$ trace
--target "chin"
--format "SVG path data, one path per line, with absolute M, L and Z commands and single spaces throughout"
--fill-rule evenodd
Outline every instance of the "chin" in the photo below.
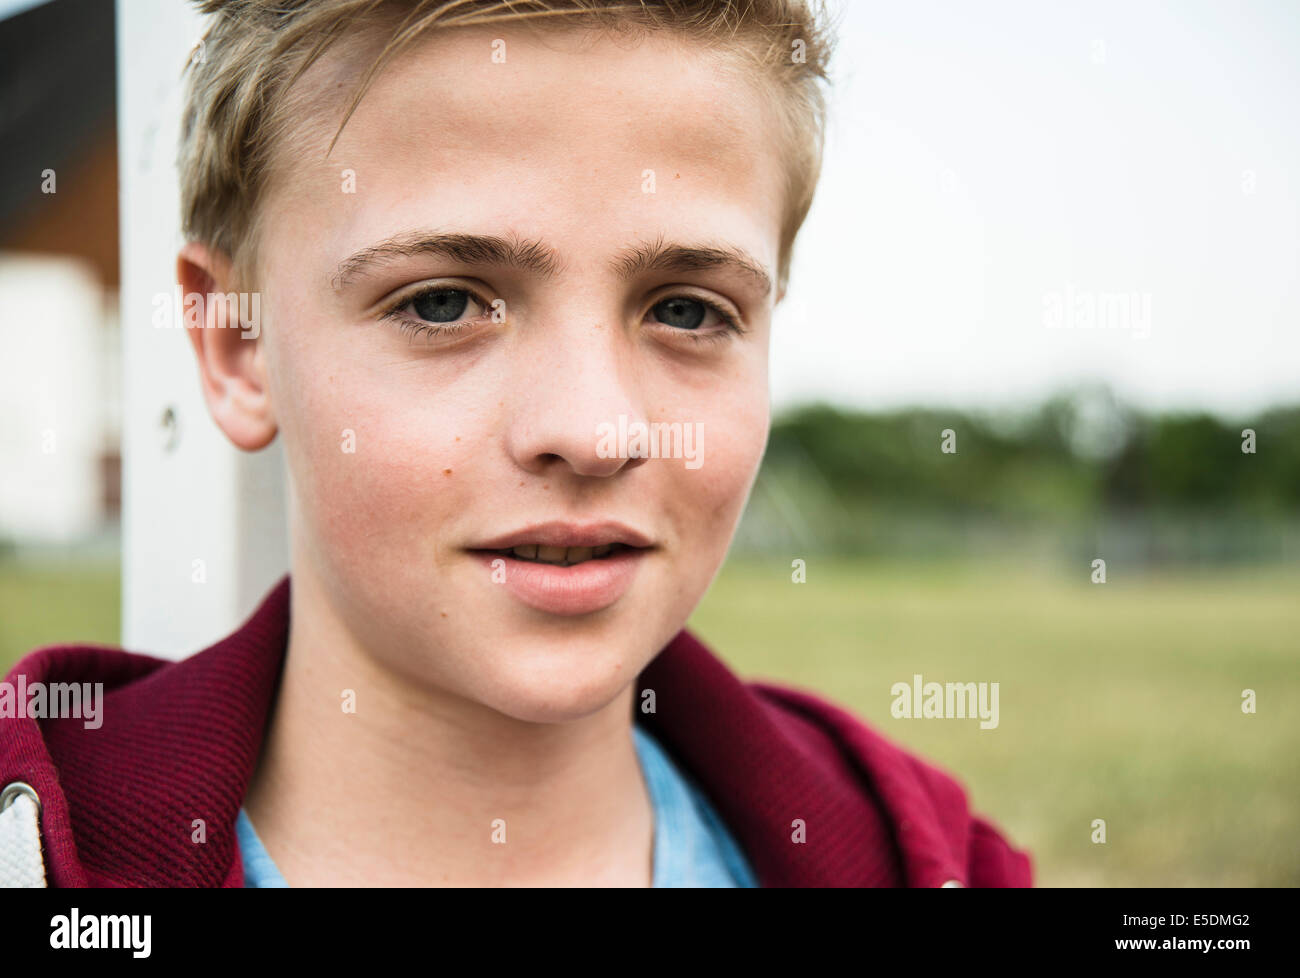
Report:
M 490 674 L 480 677 L 480 702 L 518 721 L 533 723 L 560 723 L 581 719 L 610 706 L 659 650 L 623 638 L 529 635 L 503 640 L 489 664 Z

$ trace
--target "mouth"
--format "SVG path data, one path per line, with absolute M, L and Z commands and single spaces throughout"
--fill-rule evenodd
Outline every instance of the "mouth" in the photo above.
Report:
M 658 548 L 649 536 L 622 524 L 607 522 L 591 524 L 555 523 L 538 524 L 482 542 L 467 549 L 489 573 L 487 579 L 527 607 L 554 615 L 569 616 L 589 614 L 613 606 L 632 586 L 645 559 Z
M 652 539 L 640 531 L 619 522 L 572 523 L 553 521 L 535 524 L 480 542 L 469 549 L 478 552 L 488 552 L 523 560 L 565 565 L 608 557 L 618 549 L 650 549 L 653 545 Z
M 524 562 L 546 564 L 563 567 L 567 567 L 588 562 L 609 559 L 627 550 L 638 549 L 622 543 L 609 543 L 593 547 L 585 546 L 553 546 L 534 544 L 526 544 L 509 548 L 493 549 L 482 549 L 477 552 L 519 560 Z

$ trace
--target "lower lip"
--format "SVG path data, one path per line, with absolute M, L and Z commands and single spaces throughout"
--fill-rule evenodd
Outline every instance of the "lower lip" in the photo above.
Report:
M 494 552 L 472 551 L 492 575 L 494 561 L 504 560 L 504 582 L 493 584 L 503 588 L 523 604 L 540 611 L 561 616 L 575 616 L 593 613 L 612 605 L 627 592 L 641 563 L 651 551 L 647 548 L 627 548 L 603 558 L 592 559 L 569 567 L 521 560 Z

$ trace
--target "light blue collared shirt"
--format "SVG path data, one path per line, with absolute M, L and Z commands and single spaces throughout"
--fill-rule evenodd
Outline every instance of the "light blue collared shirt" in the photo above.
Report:
M 653 886 L 657 888 L 705 887 L 712 888 L 751 888 L 759 886 L 750 864 L 706 797 L 687 775 L 676 766 L 658 742 L 638 724 L 632 724 L 636 749 L 652 804 L 654 816 Z M 237 819 L 237 835 L 243 863 L 246 887 L 269 888 L 289 886 L 260 841 L 242 806 Z

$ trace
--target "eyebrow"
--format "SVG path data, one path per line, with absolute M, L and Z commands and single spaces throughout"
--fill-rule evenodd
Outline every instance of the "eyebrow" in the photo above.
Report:
M 340 263 L 332 280 L 334 291 L 341 291 L 360 273 L 370 268 L 420 255 L 440 256 L 463 264 L 476 265 L 498 265 L 528 271 L 549 278 L 558 273 L 564 264 L 557 252 L 540 241 L 521 238 L 462 233 L 435 233 L 414 232 L 395 236 L 357 252 Z M 737 272 L 750 280 L 764 299 L 772 292 L 772 280 L 764 266 L 741 248 L 727 244 L 688 244 L 665 243 L 662 234 L 657 240 L 629 248 L 610 261 L 610 268 L 626 280 L 650 271 L 695 271 L 715 268 Z
M 738 246 L 722 244 L 686 245 L 665 243 L 661 235 L 655 242 L 642 244 L 626 251 L 612 261 L 611 266 L 626 279 L 650 271 L 691 271 L 717 268 L 737 272 L 746 277 L 757 287 L 762 298 L 768 298 L 772 289 L 772 279 L 763 265 Z

